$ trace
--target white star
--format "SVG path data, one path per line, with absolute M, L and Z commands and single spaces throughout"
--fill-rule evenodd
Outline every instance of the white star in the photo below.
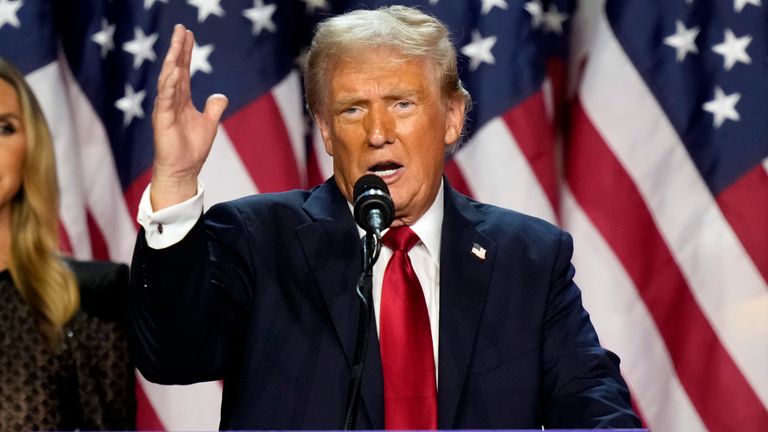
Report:
M 205 21 L 209 15 L 213 14 L 219 17 L 223 17 L 226 14 L 220 5 L 220 0 L 187 0 L 187 3 L 190 5 L 198 8 L 198 22 L 201 23 Z
M 725 70 L 729 70 L 734 66 L 736 62 L 741 62 L 747 64 L 751 64 L 751 57 L 747 54 L 746 49 L 753 39 L 749 34 L 738 39 L 730 29 L 726 29 L 724 33 L 725 38 L 723 42 L 713 46 L 712 50 L 724 57 L 724 66 Z
M 755 6 L 761 6 L 761 0 L 734 0 L 734 11 L 739 12 L 741 12 L 744 7 L 748 4 L 751 4 Z
M 482 0 L 482 11 L 481 11 L 483 15 L 487 15 L 494 6 L 498 7 L 505 10 L 509 7 L 506 0 Z
M 543 22 L 545 30 L 557 33 L 558 34 L 562 34 L 563 29 L 562 26 L 563 22 L 568 19 L 568 14 L 560 13 L 554 3 L 551 3 L 548 11 L 543 14 Z
M 214 49 L 214 44 L 199 46 L 195 41 L 190 64 L 190 76 L 194 76 L 197 71 L 201 71 L 210 74 L 213 70 L 213 69 L 208 60 L 208 58 Z
M 715 95 L 714 99 L 703 104 L 703 109 L 708 112 L 712 113 L 714 117 L 714 127 L 718 128 L 723 124 L 726 119 L 736 121 L 740 121 L 740 116 L 735 107 L 741 96 L 739 93 L 734 93 L 730 95 L 725 95 L 722 89 L 719 86 L 715 88 Z
M 0 0 L 0 29 L 7 24 L 20 29 L 20 21 L 18 20 L 17 13 L 18 9 L 23 6 L 23 1 L 19 0 Z
M 110 25 L 106 18 L 102 18 L 102 29 L 96 33 L 91 36 L 91 40 L 101 46 L 101 57 L 105 58 L 109 51 L 114 50 L 114 36 L 116 25 Z
M 125 84 L 125 96 L 115 102 L 115 107 L 122 111 L 125 115 L 124 120 L 124 126 L 128 126 L 134 118 L 144 118 L 144 112 L 141 105 L 145 96 L 145 90 L 136 93 L 130 84 Z
M 495 59 L 491 52 L 491 50 L 497 41 L 497 37 L 490 36 L 484 39 L 478 30 L 473 30 L 472 37 L 472 42 L 466 45 L 461 49 L 461 53 L 470 58 L 470 70 L 473 71 L 477 69 L 481 63 L 495 64 Z
M 535 30 L 539 28 L 543 20 L 543 8 L 542 4 L 540 0 L 533 0 L 525 3 L 524 9 L 531 15 L 532 19 L 532 26 Z
M 153 6 L 155 2 L 168 3 L 168 0 L 144 0 L 144 10 L 147 11 Z
M 156 61 L 156 55 L 152 48 L 158 37 L 158 33 L 156 33 L 146 36 L 141 28 L 135 26 L 134 35 L 134 39 L 123 44 L 123 50 L 124 50 L 134 55 L 134 68 L 138 69 L 145 60 Z
M 687 29 L 681 20 L 676 20 L 676 32 L 664 39 L 664 44 L 665 44 L 676 49 L 676 58 L 678 62 L 682 62 L 687 54 L 688 53 L 699 53 L 698 49 L 695 43 L 695 40 L 700 31 L 699 27 L 694 27 Z
M 245 17 L 252 21 L 253 25 L 252 33 L 255 35 L 259 35 L 264 29 L 274 33 L 277 29 L 272 19 L 272 15 L 276 12 L 277 4 L 264 5 L 263 0 L 254 0 L 254 7 L 246 10 L 242 13 Z
M 329 7 L 326 0 L 303 0 L 306 6 L 307 13 L 314 13 L 316 9 L 327 10 Z
M 439 0 L 429 0 L 429 2 L 432 6 L 433 5 L 437 4 Z

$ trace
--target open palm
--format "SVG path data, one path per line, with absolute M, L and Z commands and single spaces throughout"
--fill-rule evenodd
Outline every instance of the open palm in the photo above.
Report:
M 152 203 L 155 210 L 180 202 L 194 195 L 197 187 L 197 177 L 210 150 L 217 131 L 220 118 L 228 103 L 226 97 L 217 94 L 209 97 L 203 112 L 198 111 L 192 103 L 190 85 L 190 64 L 194 40 L 193 34 L 181 25 L 177 25 L 174 30 L 170 47 L 164 61 L 158 80 L 158 93 L 155 103 L 152 119 L 154 131 L 155 151 L 151 193 Z

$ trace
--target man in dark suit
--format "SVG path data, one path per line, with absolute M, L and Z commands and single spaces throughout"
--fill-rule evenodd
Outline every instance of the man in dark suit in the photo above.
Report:
M 573 278 L 571 237 L 546 222 L 471 200 L 453 191 L 442 175 L 445 154 L 459 141 L 470 99 L 457 77 L 455 52 L 443 23 L 412 8 L 393 7 L 371 11 L 356 11 L 330 19 L 319 26 L 309 54 L 305 82 L 308 104 L 334 163 L 334 177 L 313 190 L 258 195 L 215 206 L 202 217 L 202 187 L 196 178 L 211 146 L 227 98 L 212 95 L 202 113 L 195 110 L 189 96 L 189 67 L 193 35 L 178 25 L 161 72 L 153 120 L 156 149 L 152 181 L 138 213 L 142 226 L 133 261 L 134 314 L 139 343 L 138 366 L 149 380 L 171 385 L 223 378 L 222 429 L 335 429 L 342 428 L 358 318 L 355 287 L 360 271 L 360 234 L 350 213 L 354 182 L 364 174 L 377 174 L 388 186 L 395 204 L 395 218 L 373 273 L 374 320 L 363 378 L 357 428 L 443 428 L 635 427 L 640 425 L 630 406 L 627 387 L 620 375 L 617 356 L 601 348 Z M 405 315 L 392 296 L 396 286 L 421 289 Z M 386 242 L 390 233 L 407 233 L 410 250 Z M 402 263 L 407 283 L 390 274 L 389 261 Z M 412 328 L 393 321 L 411 322 L 410 310 L 421 317 Z M 411 395 L 410 384 L 422 386 Z M 410 338 L 397 340 L 399 330 Z

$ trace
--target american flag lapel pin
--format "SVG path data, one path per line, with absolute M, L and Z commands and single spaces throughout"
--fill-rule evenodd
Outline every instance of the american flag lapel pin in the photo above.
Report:
M 474 242 L 471 251 L 471 253 L 481 260 L 485 260 L 486 258 L 486 249 L 484 248 L 480 245 Z

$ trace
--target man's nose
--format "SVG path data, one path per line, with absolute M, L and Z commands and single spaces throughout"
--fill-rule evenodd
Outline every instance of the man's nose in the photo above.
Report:
M 370 146 L 379 147 L 394 142 L 394 120 L 391 114 L 387 111 L 386 107 L 373 107 L 369 112 L 366 119 L 366 125 L 368 141 Z

